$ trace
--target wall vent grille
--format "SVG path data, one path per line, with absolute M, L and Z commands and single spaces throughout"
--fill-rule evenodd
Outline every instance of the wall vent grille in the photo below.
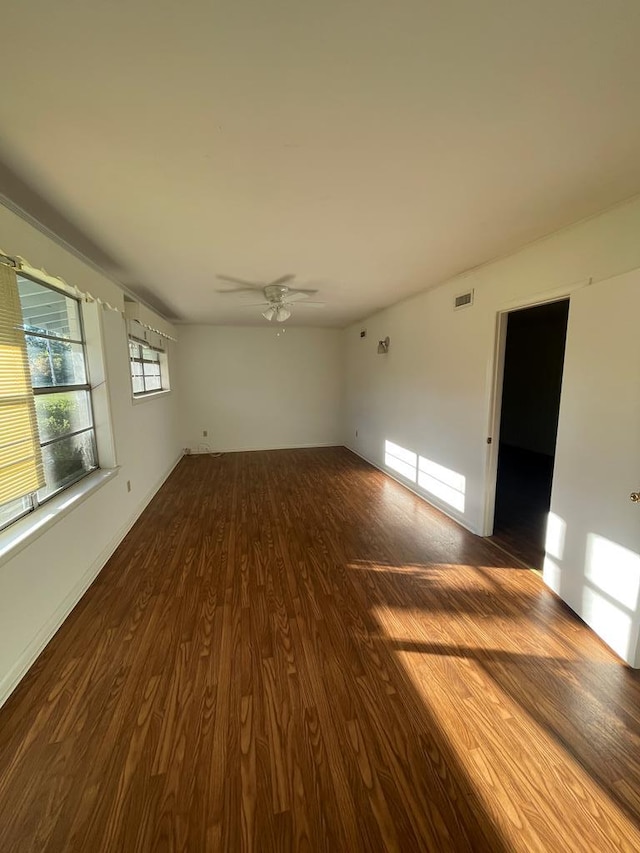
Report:
M 468 307 L 472 305 L 474 301 L 474 290 L 472 289 L 466 293 L 456 296 L 454 300 L 454 311 L 462 308 Z

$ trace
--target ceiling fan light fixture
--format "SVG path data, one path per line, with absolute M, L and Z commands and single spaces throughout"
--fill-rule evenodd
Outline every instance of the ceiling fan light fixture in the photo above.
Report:
M 227 288 L 218 290 L 219 293 L 230 294 L 236 293 L 241 294 L 258 292 L 262 291 L 264 301 L 257 303 L 245 303 L 245 307 L 264 307 L 261 316 L 269 322 L 275 319 L 279 323 L 283 323 L 292 316 L 290 305 L 298 304 L 310 308 L 317 308 L 325 306 L 323 302 L 309 301 L 307 297 L 318 292 L 317 289 L 289 287 L 289 283 L 296 277 L 291 273 L 279 277 L 267 284 L 263 284 L 229 276 L 217 274 L 217 278 L 237 286 L 232 289 Z

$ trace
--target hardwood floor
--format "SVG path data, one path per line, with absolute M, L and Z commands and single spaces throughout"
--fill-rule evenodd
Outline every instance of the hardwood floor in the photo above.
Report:
M 529 571 L 513 569 L 501 550 L 467 532 L 343 448 L 185 457 L 0 713 L 0 851 L 239 851 L 243 850 L 376 851 L 615 851 L 640 849 L 640 682 Z

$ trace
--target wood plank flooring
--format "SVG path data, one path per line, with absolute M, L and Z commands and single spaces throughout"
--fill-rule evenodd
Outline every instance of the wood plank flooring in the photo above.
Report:
M 515 569 L 499 548 L 470 534 L 343 448 L 185 457 L 0 713 L 0 851 L 27 851 L 339 851 L 636 851 L 640 849 L 640 681 L 528 571 Z

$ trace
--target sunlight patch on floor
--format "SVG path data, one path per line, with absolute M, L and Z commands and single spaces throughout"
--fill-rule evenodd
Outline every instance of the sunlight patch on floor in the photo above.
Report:
M 532 685 L 536 683 L 538 666 L 541 680 L 556 677 L 566 691 L 572 684 L 565 679 L 568 660 L 543 653 L 528 654 L 516 637 L 502 636 L 499 645 L 489 623 L 481 622 L 485 641 L 473 648 L 455 645 L 456 619 L 450 621 L 450 632 L 442 621 L 434 632 L 427 613 L 385 606 L 372 609 L 383 640 L 389 643 L 425 709 L 434 741 L 445 740 L 483 808 L 504 839 L 506 849 L 520 852 L 546 848 L 550 835 L 558 840 L 583 839 L 586 849 L 610 849 L 602 845 L 603 837 L 637 838 L 640 846 L 640 832 L 616 801 L 604 791 L 577 757 L 565 746 L 560 732 L 554 731 Z M 549 815 L 539 836 L 540 822 L 530 818 L 545 807 L 545 779 L 562 775 L 566 792 L 566 818 Z M 505 754 L 501 732 L 506 726 L 510 739 L 520 745 L 517 755 Z M 593 826 L 584 824 L 585 812 L 599 816 Z
M 361 571 L 367 571 L 381 573 L 389 573 L 419 575 L 427 574 L 430 570 L 438 567 L 427 564 L 411 564 L 395 565 L 372 561 L 360 560 L 356 560 L 347 565 L 348 570 Z
M 523 660 L 527 658 L 538 660 L 557 660 L 557 653 L 552 650 L 555 639 L 542 627 L 537 627 L 527 609 L 517 613 L 501 610 L 499 594 L 482 583 L 470 584 L 464 595 L 468 598 L 468 603 L 458 595 L 455 586 L 448 590 L 440 579 L 433 578 L 433 596 L 429 585 L 425 586 L 421 600 L 412 606 L 400 607 L 390 604 L 381 604 L 370 609 L 380 628 L 380 636 L 396 652 L 422 655 L 426 661 L 449 657 L 490 662 Z M 568 661 L 577 659 L 578 654 L 567 650 L 563 659 Z M 418 572 L 416 579 L 419 584 L 422 579 Z

